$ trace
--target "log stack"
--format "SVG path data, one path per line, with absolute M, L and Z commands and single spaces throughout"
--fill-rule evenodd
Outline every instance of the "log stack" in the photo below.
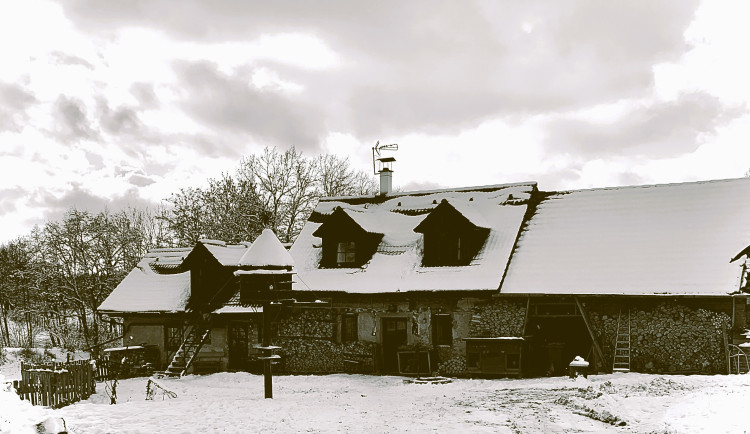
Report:
M 470 337 L 490 337 L 521 336 L 523 332 L 524 321 L 526 314 L 526 305 L 523 303 L 504 300 L 498 300 L 476 307 L 471 322 Z
M 290 373 L 314 373 L 353 372 L 372 373 L 375 369 L 374 362 L 375 344 L 367 342 L 353 342 L 340 344 L 322 339 L 288 338 L 279 340 L 279 345 L 283 348 L 279 351 L 282 356 L 283 371 Z
M 313 338 L 334 339 L 334 321 L 333 316 L 330 310 L 322 309 L 310 309 L 308 310 L 298 310 L 292 311 L 290 315 L 279 321 L 277 334 L 280 338 L 309 337 Z
M 454 347 L 446 348 L 448 347 L 442 347 L 437 350 L 439 359 L 441 362 L 438 364 L 437 375 L 454 376 L 463 374 L 466 369 L 466 359 L 464 353 Z
M 726 370 L 724 354 L 723 333 L 728 329 L 730 321 L 728 314 L 714 312 L 704 309 L 694 309 L 674 303 L 662 303 L 652 308 L 642 307 L 631 309 L 631 369 L 638 372 L 677 373 L 683 372 L 720 373 Z M 593 322 L 601 335 L 603 351 L 611 364 L 618 318 L 612 311 L 605 313 L 600 312 L 592 315 Z

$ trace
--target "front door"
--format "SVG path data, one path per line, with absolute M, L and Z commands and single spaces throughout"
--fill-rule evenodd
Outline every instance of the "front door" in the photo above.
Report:
M 390 373 L 394 373 L 398 372 L 398 360 L 397 356 L 398 348 L 407 344 L 407 318 L 382 318 L 382 328 L 383 332 L 382 339 L 383 367 L 384 372 Z
M 228 334 L 228 348 L 229 352 L 228 369 L 247 370 L 248 362 L 249 327 L 248 323 L 233 323 L 229 325 Z

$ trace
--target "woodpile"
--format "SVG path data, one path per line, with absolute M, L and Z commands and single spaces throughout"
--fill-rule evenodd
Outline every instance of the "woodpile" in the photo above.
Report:
M 519 336 L 523 333 L 523 329 L 526 312 L 526 307 L 525 303 L 515 302 L 504 300 L 500 300 L 476 307 L 471 323 L 470 334 L 471 337 L 490 337 Z
M 309 309 L 307 310 L 298 310 L 292 311 L 289 315 L 278 322 L 277 335 L 282 338 L 305 337 L 334 339 L 334 319 L 331 311 L 326 309 Z
M 376 344 L 367 342 L 354 342 L 339 344 L 327 340 L 319 339 L 288 338 L 286 339 L 278 339 L 278 345 L 283 348 L 278 352 L 282 357 L 282 371 L 289 373 L 317 373 L 350 372 L 371 373 L 375 371 L 374 357 Z
M 727 314 L 714 312 L 703 309 L 694 309 L 681 305 L 670 303 L 663 303 L 652 308 L 640 307 L 631 309 L 631 370 L 641 372 L 670 373 L 686 372 L 721 373 L 726 371 L 723 336 L 729 326 L 730 320 Z M 598 312 L 590 316 L 602 339 L 602 349 L 610 365 L 614 351 L 618 314 L 610 312 L 606 313 Z
M 466 359 L 463 351 L 458 350 L 453 347 L 449 348 L 439 348 L 437 351 L 440 362 L 435 375 L 441 375 L 454 376 L 463 374 L 466 368 Z

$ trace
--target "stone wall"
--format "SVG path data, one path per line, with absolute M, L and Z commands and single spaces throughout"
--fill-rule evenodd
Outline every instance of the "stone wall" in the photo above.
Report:
M 631 370 L 638 372 L 672 373 L 681 372 L 722 373 L 726 372 L 726 362 L 724 350 L 724 335 L 730 325 L 730 317 L 726 313 L 693 307 L 675 302 L 652 304 L 640 303 L 631 307 Z M 606 365 L 611 367 L 617 329 L 619 305 L 607 304 L 587 306 L 592 324 L 598 334 Z

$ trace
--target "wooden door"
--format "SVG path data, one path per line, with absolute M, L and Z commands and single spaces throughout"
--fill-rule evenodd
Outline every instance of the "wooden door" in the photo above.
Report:
M 228 369 L 234 369 L 243 370 L 247 368 L 248 364 L 249 329 L 249 325 L 245 323 L 231 323 L 228 329 Z
M 399 348 L 407 343 L 407 318 L 382 318 L 382 345 L 383 367 L 384 372 L 393 373 L 398 372 L 398 362 L 397 353 Z

